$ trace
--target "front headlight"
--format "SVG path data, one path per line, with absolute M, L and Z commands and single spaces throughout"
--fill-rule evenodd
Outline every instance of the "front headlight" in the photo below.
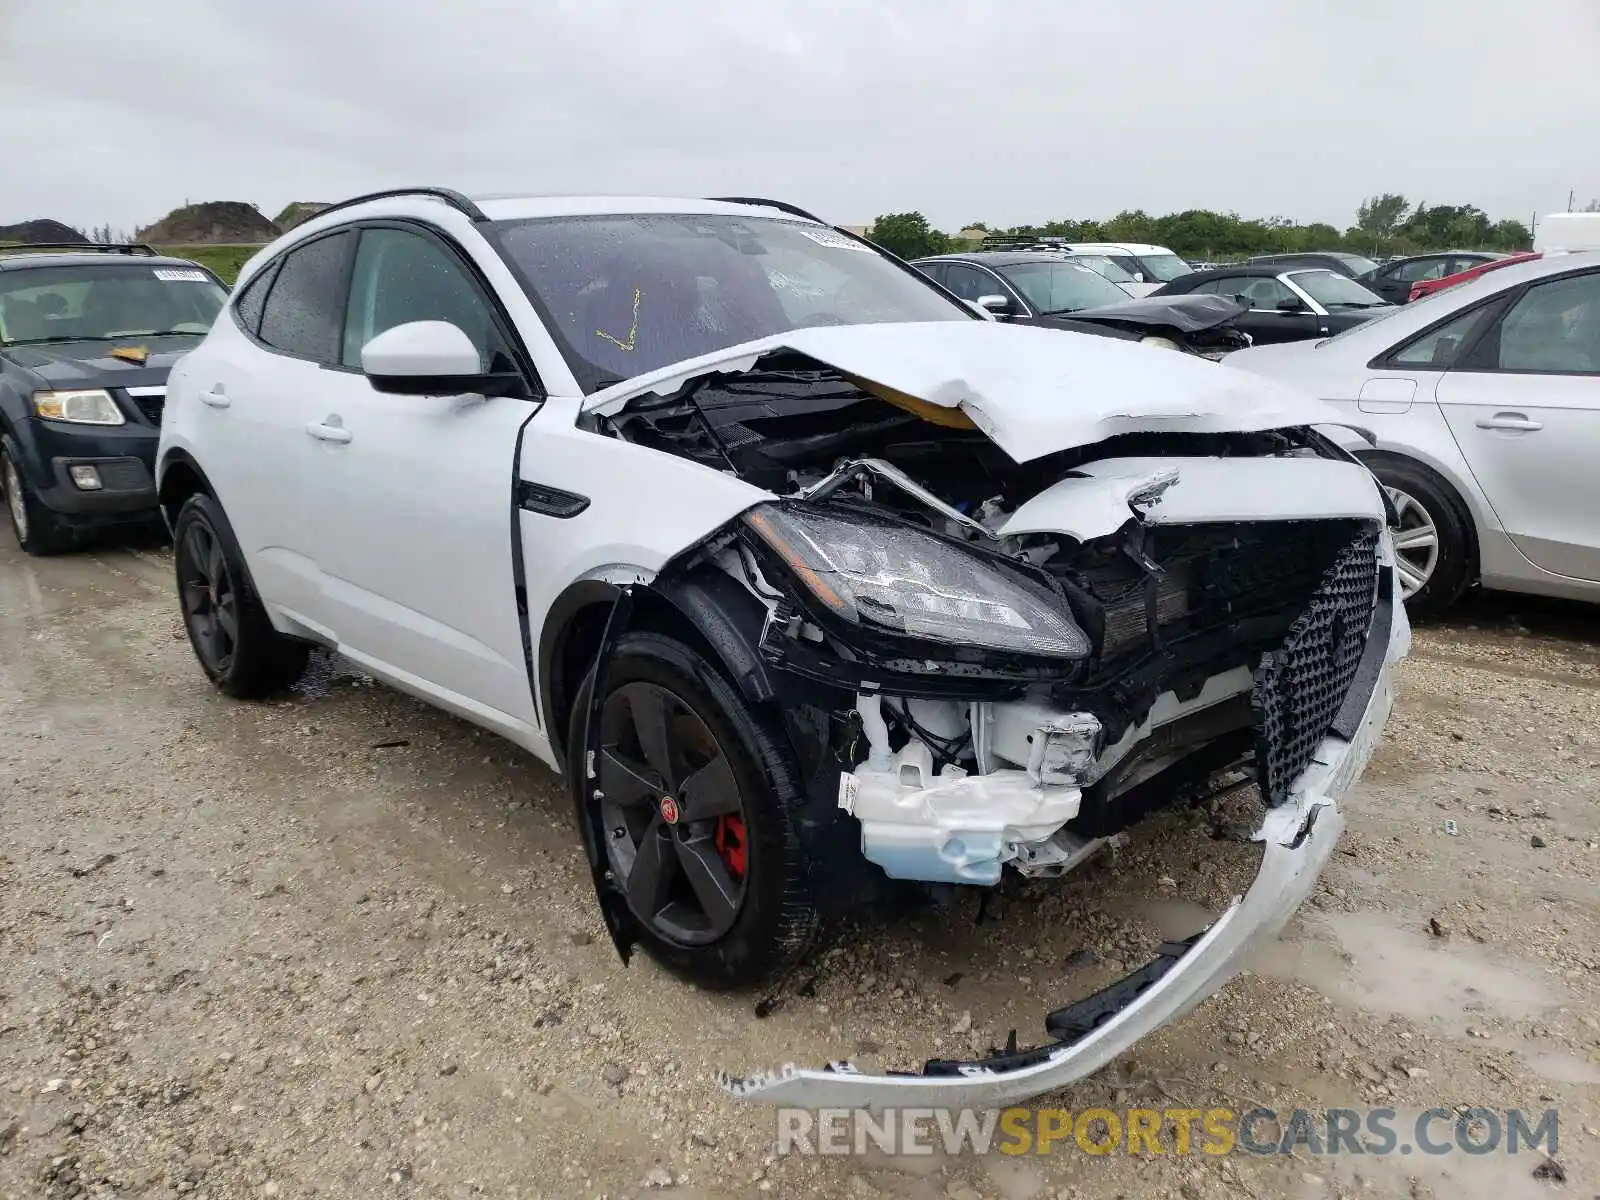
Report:
M 108 426 L 125 424 L 125 417 L 108 392 L 100 388 L 35 392 L 32 397 L 35 412 L 41 418 L 72 423 Z
M 1141 344 L 1157 348 L 1162 348 L 1181 351 L 1182 347 L 1172 339 L 1157 335 L 1148 335 L 1141 338 Z
M 911 526 L 862 514 L 834 515 L 790 505 L 765 504 L 745 516 L 746 523 L 776 552 L 823 606 L 849 623 L 909 637 L 1052 658 L 1081 659 L 1090 655 L 1090 640 L 1052 596 L 1017 575 Z

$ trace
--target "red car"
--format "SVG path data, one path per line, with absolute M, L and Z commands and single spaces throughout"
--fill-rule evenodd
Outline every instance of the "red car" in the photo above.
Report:
M 1523 252 L 1490 261 L 1461 272 L 1435 279 L 1418 281 L 1411 286 L 1407 303 L 1477 278 L 1487 272 L 1517 263 L 1540 258 L 1542 254 L 1535 252 Z

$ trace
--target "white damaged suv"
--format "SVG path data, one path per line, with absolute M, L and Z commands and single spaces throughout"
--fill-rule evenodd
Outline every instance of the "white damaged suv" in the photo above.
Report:
M 1004 1104 L 1084 1076 L 1219 988 L 1295 912 L 1342 831 L 1339 801 L 1363 769 L 1391 706 L 1391 668 L 1409 646 L 1382 493 L 1367 469 L 1312 427 L 1339 419 L 1318 400 L 1204 360 L 1114 339 L 995 323 L 873 246 L 786 205 L 759 200 L 477 198 L 415 188 L 340 203 L 284 236 L 248 263 L 223 317 L 171 374 L 158 458 L 159 498 L 175 535 L 178 600 L 200 666 L 230 696 L 261 696 L 294 680 L 313 645 L 333 648 L 379 679 L 506 737 L 566 775 L 604 918 L 623 956 L 640 943 L 674 971 L 716 987 L 768 979 L 805 953 L 819 922 L 915 884 L 993 886 L 1005 871 L 1060 876 L 1152 811 L 1249 777 L 1261 791 L 1259 877 L 1208 929 L 1103 991 L 1048 1014 L 1042 1044 L 875 1077 L 841 1063 L 726 1080 L 734 1094 L 793 1104 Z

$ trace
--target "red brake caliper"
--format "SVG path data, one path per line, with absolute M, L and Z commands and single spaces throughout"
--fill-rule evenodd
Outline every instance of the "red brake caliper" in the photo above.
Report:
M 744 823 L 740 816 L 724 814 L 718 818 L 714 836 L 714 845 L 726 867 L 735 879 L 742 879 L 746 870 L 746 836 Z

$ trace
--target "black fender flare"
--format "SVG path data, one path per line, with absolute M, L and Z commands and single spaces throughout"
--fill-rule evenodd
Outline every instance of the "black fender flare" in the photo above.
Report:
M 687 626 L 701 639 L 747 701 L 762 704 L 775 699 L 775 687 L 758 649 L 768 610 L 742 585 L 713 566 L 666 574 L 649 583 L 623 585 L 599 579 L 580 580 L 568 586 L 549 607 L 539 634 L 536 669 L 541 718 L 557 761 L 566 769 L 566 725 L 581 679 L 571 678 L 569 646 L 588 664 L 604 653 L 607 646 L 628 629 L 673 622 Z M 632 598 L 624 613 L 613 614 L 625 592 Z M 571 638 L 583 639 L 575 648 Z

